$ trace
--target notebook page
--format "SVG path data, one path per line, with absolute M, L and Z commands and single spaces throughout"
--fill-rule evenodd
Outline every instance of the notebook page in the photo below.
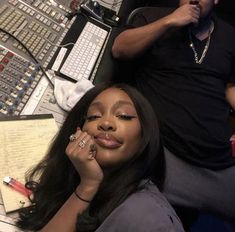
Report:
M 0 187 L 3 200 L 4 206 L 6 212 L 10 212 L 29 205 L 29 201 L 28 198 L 9 187 L 3 184 L 2 180 L 5 176 L 9 176 L 23 183 L 24 183 L 25 172 L 37 164 L 43 157 L 46 153 L 49 145 L 52 139 L 55 135 L 58 129 L 56 124 L 54 118 L 32 118 L 32 115 L 29 119 L 21 120 L 10 120 L 4 121 L 0 120 L 0 126 L 1 130 L 0 137 Z

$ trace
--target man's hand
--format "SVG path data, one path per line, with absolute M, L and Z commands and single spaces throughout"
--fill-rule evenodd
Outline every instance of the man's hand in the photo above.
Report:
M 199 20 L 200 16 L 200 8 L 198 4 L 184 4 L 175 10 L 174 12 L 167 16 L 169 24 L 173 27 L 182 27 L 191 24 L 197 24 Z

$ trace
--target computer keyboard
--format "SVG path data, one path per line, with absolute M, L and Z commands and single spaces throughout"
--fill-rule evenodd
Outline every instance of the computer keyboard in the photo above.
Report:
M 100 52 L 109 32 L 91 22 L 87 22 L 70 53 L 66 59 L 59 72 L 71 78 L 76 81 L 77 81 L 83 78 L 89 79 Z

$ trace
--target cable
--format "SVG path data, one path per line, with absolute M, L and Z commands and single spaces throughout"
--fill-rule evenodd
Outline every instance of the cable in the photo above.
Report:
M 27 47 L 17 38 L 11 33 L 0 27 L 0 31 L 4 32 L 5 33 L 13 38 L 19 43 L 22 45 L 22 46 L 27 52 L 34 61 L 39 68 L 40 68 L 42 72 L 45 76 L 49 82 L 52 86 L 53 88 L 54 86 L 54 84 L 53 83 L 45 71 L 41 65 L 35 57 Z
M 59 45 L 52 42 L 47 39 L 45 40 L 50 43 L 52 45 L 56 47 L 63 47 L 61 48 L 65 47 L 76 44 L 72 42 L 70 42 L 65 44 L 61 44 Z

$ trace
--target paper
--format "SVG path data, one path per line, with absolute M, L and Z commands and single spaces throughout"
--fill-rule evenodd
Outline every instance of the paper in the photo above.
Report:
M 23 231 L 19 229 L 19 228 L 15 226 L 15 220 L 12 218 L 6 216 L 0 215 L 0 232 L 23 232 Z
M 0 118 L 0 127 L 1 129 L 0 138 L 0 188 L 6 213 L 14 211 L 22 207 L 28 206 L 29 202 L 28 198 L 9 187 L 3 184 L 3 179 L 6 175 L 12 177 L 23 183 L 25 180 L 25 172 L 37 164 L 43 157 L 46 153 L 49 145 L 52 139 L 55 135 L 58 129 L 54 119 L 51 115 L 31 115 L 29 116 L 17 116 L 13 121 L 13 118 L 4 119 Z
M 5 209 L 4 208 L 2 198 L 0 193 L 0 232 L 22 232 L 24 231 L 15 226 L 18 215 L 17 211 L 6 215 Z

